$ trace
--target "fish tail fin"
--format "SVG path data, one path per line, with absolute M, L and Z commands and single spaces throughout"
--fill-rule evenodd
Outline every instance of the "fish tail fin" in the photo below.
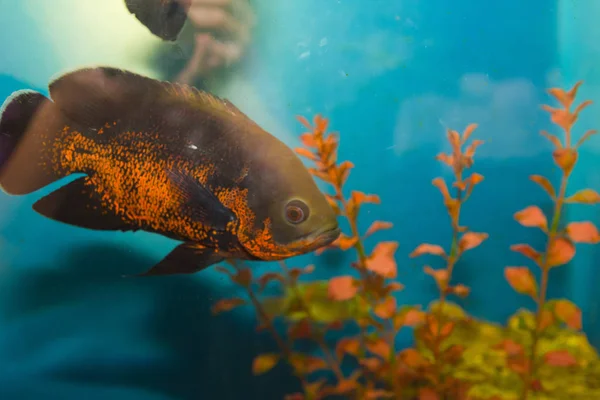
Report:
M 0 187 L 7 193 L 13 195 L 25 195 L 40 189 L 65 176 L 52 166 L 52 154 L 46 141 L 56 139 L 51 136 L 51 132 L 56 132 L 55 137 L 60 131 L 60 124 L 64 124 L 66 120 L 54 103 L 42 94 L 31 90 L 22 90 L 14 93 L 5 101 L 0 111 Z

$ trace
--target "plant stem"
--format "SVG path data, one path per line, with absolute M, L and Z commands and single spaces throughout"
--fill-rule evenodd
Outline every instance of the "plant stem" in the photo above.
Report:
M 539 296 L 536 300 L 537 305 L 536 316 L 536 324 L 532 336 L 531 354 L 529 360 L 529 366 L 523 380 L 524 384 L 520 399 L 527 400 L 532 381 L 535 375 L 537 365 L 536 361 L 544 306 L 546 301 L 549 275 L 548 255 L 557 233 L 564 201 L 569 174 L 563 173 L 559 193 L 556 199 L 554 209 L 551 225 L 550 229 L 548 233 L 548 238 L 541 268 L 542 274 L 541 276 Z
M 387 320 L 388 324 L 387 335 L 386 334 L 388 344 L 392 352 L 390 356 L 390 373 L 389 377 L 390 381 L 390 385 L 393 389 L 396 398 L 401 400 L 402 396 L 402 387 L 400 381 L 396 375 L 397 373 L 397 361 L 394 350 L 395 348 L 395 342 L 396 332 L 394 328 L 393 322 Z
M 450 284 L 454 267 L 455 267 L 458 257 L 459 229 L 460 224 L 459 223 L 461 207 L 463 200 L 463 190 L 457 188 L 456 200 L 458 209 L 456 215 L 456 219 L 452 218 L 452 240 L 450 250 L 447 261 L 447 279 L 445 287 L 440 289 L 440 296 L 437 315 L 437 330 L 433 350 L 438 382 L 442 385 L 444 378 L 442 372 L 442 366 L 440 363 L 441 330 L 443 325 L 444 319 L 443 309 L 447 299 L 447 289 Z M 461 174 L 456 174 L 456 182 L 461 182 L 462 180 Z M 443 393 L 438 394 L 443 395 Z
M 345 377 L 341 369 L 340 364 L 336 357 L 330 351 L 325 341 L 325 334 L 318 328 L 318 324 L 310 309 L 306 304 L 300 293 L 296 283 L 292 280 L 286 264 L 282 261 L 280 264 L 286 275 L 288 283 L 295 294 L 302 308 L 306 313 L 313 326 L 317 328 L 317 333 L 314 338 L 321 349 L 327 362 L 339 381 L 344 381 Z
M 247 291 L 250 299 L 258 313 L 260 318 L 273 337 L 285 358 L 294 371 L 294 375 L 299 379 L 304 390 L 308 386 L 308 382 L 304 376 L 296 371 L 291 362 L 291 358 L 292 352 L 290 348 L 277 332 L 273 324 L 266 311 L 258 299 L 251 287 L 247 287 Z
M 294 375 L 300 380 L 303 389 L 307 388 L 308 382 L 304 376 L 296 371 L 291 362 L 292 350 L 278 333 L 271 319 L 251 286 L 247 286 L 246 289 L 248 296 L 256 310 L 260 319 L 266 327 L 277 344 L 282 354 L 294 371 Z M 235 263 L 230 263 L 233 267 L 239 270 L 240 266 Z

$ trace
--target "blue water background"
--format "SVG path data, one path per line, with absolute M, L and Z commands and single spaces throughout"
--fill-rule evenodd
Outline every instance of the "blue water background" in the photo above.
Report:
M 267 0 L 257 3 L 259 26 L 248 67 L 249 76 L 272 113 L 295 134 L 303 131 L 294 118 L 298 113 L 309 117 L 318 112 L 331 119 L 332 129 L 341 132 L 340 158 L 351 160 L 356 166 L 347 184 L 350 188 L 380 195 L 382 206 L 366 206 L 359 223 L 363 230 L 375 219 L 393 221 L 394 228 L 367 241 L 369 249 L 378 240 L 398 240 L 399 279 L 407 288 L 399 296 L 400 303 L 425 305 L 436 296 L 433 284 L 422 272 L 422 263 L 436 261 L 406 257 L 420 242 L 447 244 L 450 233 L 441 197 L 430 181 L 436 176 L 451 177 L 432 156 L 445 149 L 445 127 L 461 130 L 470 122 L 480 123 L 475 135 L 485 140 L 474 169 L 487 178 L 476 190 L 462 216 L 472 230 L 489 232 L 491 238 L 481 248 L 471 251 L 457 267 L 455 279 L 472 287 L 472 295 L 462 303 L 474 316 L 502 322 L 519 307 L 533 304 L 511 290 L 502 275 L 505 265 L 525 265 L 526 259 L 508 250 L 511 244 L 525 242 L 541 248 L 544 237 L 513 222 L 512 213 L 534 203 L 549 211 L 551 206 L 545 194 L 527 178 L 531 173 L 557 178 L 549 147 L 538 131 L 552 128 L 539 104 L 549 100 L 544 91 L 550 85 L 571 86 L 577 79 L 586 79 L 581 97 L 598 98 L 598 75 L 590 59 L 593 55 L 591 0 L 577 2 L 544 0 L 488 2 L 457 0 L 348 2 L 307 0 L 290 2 L 275 7 Z M 214 269 L 192 276 L 141 280 L 123 279 L 120 275 L 145 270 L 167 253 L 176 243 L 150 234 L 96 233 L 58 224 L 33 213 L 30 204 L 56 186 L 20 199 L 1 194 L 0 331 L 0 396 L 9 399 L 80 399 L 279 399 L 296 384 L 282 368 L 258 379 L 250 375 L 252 356 L 275 346 L 268 338 L 254 333 L 254 314 L 242 311 L 212 318 L 209 308 L 216 299 L 237 293 Z M 580 245 L 578 261 L 552 272 L 550 295 L 574 297 L 583 309 L 585 329 L 595 344 L 600 342 L 595 291 L 595 250 Z M 11 27 L 28 19 L 18 6 L 0 16 L 3 53 L 44 50 L 26 46 L 42 34 L 33 24 L 27 36 L 10 37 Z M 586 185 L 600 191 L 600 182 L 592 167 L 600 145 L 597 140 L 582 156 L 571 187 Z M 309 256 L 293 260 L 291 265 L 318 264 L 317 278 L 345 272 L 344 256 L 334 254 L 315 259 Z M 27 84 L 0 74 L 0 94 L 2 98 Z M 597 208 L 569 209 L 569 217 L 597 219 Z M 581 130 L 595 125 L 596 104 L 582 117 Z M 399 337 L 401 347 L 411 344 L 407 333 Z M 257 273 L 274 267 L 256 265 Z

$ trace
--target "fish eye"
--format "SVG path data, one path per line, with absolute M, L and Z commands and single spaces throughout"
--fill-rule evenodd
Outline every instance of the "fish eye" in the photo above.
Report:
M 304 221 L 308 218 L 309 214 L 309 209 L 307 205 L 303 202 L 299 200 L 293 200 L 286 204 L 285 210 L 285 214 L 286 220 L 290 223 L 294 224 L 298 224 Z

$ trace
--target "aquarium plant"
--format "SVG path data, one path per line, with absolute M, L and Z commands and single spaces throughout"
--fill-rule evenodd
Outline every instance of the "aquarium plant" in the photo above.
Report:
M 558 108 L 543 105 L 559 132 L 541 134 L 553 144 L 552 159 L 560 171 L 560 183 L 556 189 L 547 177 L 536 175 L 529 176 L 553 201 L 552 215 L 548 219 L 538 206 L 532 205 L 514 213 L 514 219 L 524 227 L 541 230 L 546 236 L 544 249 L 536 249 L 527 244 L 513 244 L 510 249 L 523 255 L 528 264 L 506 267 L 504 272 L 507 282 L 518 294 L 531 297 L 535 303 L 535 310 L 520 309 L 503 325 L 473 318 L 452 299 L 469 296 L 470 288 L 452 279 L 464 253 L 493 240 L 488 234 L 464 225 L 460 217 L 477 185 L 484 183 L 484 176 L 472 170 L 477 148 L 484 142 L 473 138 L 478 125 L 472 123 L 461 132 L 446 130 L 451 152 L 438 154 L 436 158 L 452 170 L 453 182 L 436 177 L 432 182 L 439 190 L 452 230 L 446 244 L 422 243 L 409 254 L 412 258 L 429 255 L 440 258 L 442 269 L 424 265 L 423 270 L 437 285 L 439 296 L 426 307 L 400 305 L 403 286 L 397 279 L 396 242 L 392 240 L 379 241 L 371 250 L 366 248 L 363 239 L 392 227 L 390 222 L 375 220 L 365 232 L 359 230 L 357 220 L 363 207 L 380 203 L 379 196 L 354 190 L 347 192 L 345 184 L 354 164 L 337 159 L 338 134 L 328 133 L 328 120 L 316 114 L 312 124 L 304 117 L 297 118 L 308 131 L 301 136 L 303 147 L 295 150 L 313 163 L 310 173 L 331 186 L 327 198 L 338 215 L 347 222 L 348 230 L 328 247 L 354 252 L 354 260 L 344 274 L 325 280 L 306 279 L 316 267 L 291 268 L 282 262 L 279 269 L 256 277 L 246 265 L 231 263 L 231 268 L 217 267 L 233 281 L 245 289 L 247 297 L 222 299 L 214 305 L 213 312 L 219 313 L 250 304 L 257 310 L 259 331 L 269 331 L 280 351 L 256 355 L 251 370 L 256 375 L 265 374 L 279 364 L 285 363 L 299 380 L 298 391 L 287 396 L 288 400 L 342 398 L 352 399 L 487 400 L 516 399 L 600 399 L 600 360 L 583 332 L 581 310 L 568 299 L 548 299 L 549 271 L 569 263 L 576 254 L 576 244 L 598 244 L 600 233 L 591 221 L 564 221 L 565 207 L 570 204 L 598 204 L 600 195 L 592 189 L 573 190 L 567 185 L 578 159 L 578 149 L 597 132 L 588 130 L 575 140 L 574 126 L 580 113 L 591 101 L 574 106 L 579 83 L 569 90 L 554 88 L 547 91 L 559 103 Z M 396 346 L 397 335 L 403 329 L 413 330 L 414 347 L 401 349 Z

